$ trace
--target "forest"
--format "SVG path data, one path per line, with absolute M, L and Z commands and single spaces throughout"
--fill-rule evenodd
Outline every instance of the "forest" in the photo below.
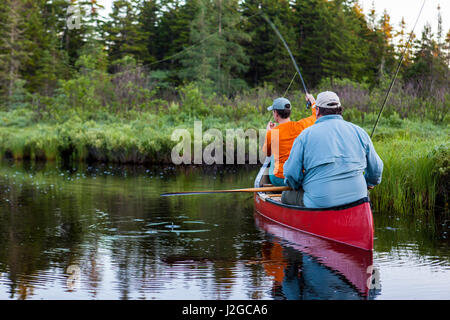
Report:
M 63 103 L 72 108 L 105 108 L 110 112 L 151 109 L 150 102 L 156 98 L 177 100 L 180 86 L 191 84 L 201 88 L 202 94 L 222 98 L 232 98 L 269 85 L 276 91 L 285 91 L 295 73 L 288 55 L 278 38 L 261 16 L 261 11 L 271 18 L 285 39 L 299 64 L 308 88 L 315 88 L 324 83 L 332 86 L 336 80 L 347 79 L 370 91 L 383 85 L 391 76 L 410 35 L 404 20 L 398 25 L 392 25 L 388 11 L 378 12 L 373 9 L 366 17 L 357 1 L 302 0 L 298 1 L 269 0 L 261 1 L 211 0 L 113 1 L 111 13 L 105 18 L 99 14 L 101 7 L 96 0 L 85 1 L 45 0 L 5 0 L 0 7 L 0 51 L 1 62 L 0 79 L 3 110 L 11 110 L 26 105 L 43 114 L 51 106 L 59 106 Z M 401 89 L 443 101 L 448 83 L 450 32 L 442 29 L 442 14 L 438 6 L 433 26 L 438 32 L 432 33 L 430 24 L 413 36 L 413 41 L 406 53 L 401 70 Z M 434 120 L 442 120 L 447 112 L 443 103 Z M 302 89 L 297 78 L 291 89 Z M 401 110 L 400 114 L 407 117 L 408 110 Z
M 3 0 L 0 5 L 0 157 L 13 159 L 94 161 L 124 163 L 169 163 L 170 150 L 176 142 L 170 140 L 171 133 L 176 127 L 191 128 L 195 120 L 203 120 L 203 128 L 264 128 L 271 115 L 265 110 L 275 97 L 286 95 L 294 104 L 293 121 L 307 115 L 303 89 L 288 54 L 280 40 L 263 18 L 262 12 L 270 18 L 282 34 L 300 67 L 305 83 L 314 95 L 325 89 L 335 91 L 343 101 L 345 119 L 371 130 L 401 56 L 405 52 L 399 74 L 374 137 L 375 144 L 386 165 L 386 179 L 375 194 L 374 201 L 387 207 L 394 205 L 381 194 L 396 195 L 396 205 L 400 211 L 412 201 L 426 207 L 433 206 L 437 194 L 447 206 L 449 173 L 449 100 L 450 30 L 443 30 L 442 10 L 437 6 L 435 19 L 413 33 L 407 27 L 404 18 L 399 25 L 392 24 L 389 12 L 377 12 L 373 7 L 367 16 L 356 0 L 261 0 L 207 0 L 113 1 L 108 17 L 101 16 L 102 6 L 97 0 Z

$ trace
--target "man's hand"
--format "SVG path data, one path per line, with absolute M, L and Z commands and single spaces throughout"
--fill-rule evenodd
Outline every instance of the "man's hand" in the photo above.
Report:
M 312 104 L 310 105 L 313 106 L 315 105 L 315 98 L 313 97 L 314 96 L 308 93 L 305 97 L 306 101 L 308 101 Z
M 275 123 L 274 123 L 270 121 L 269 121 L 266 128 L 267 130 L 268 131 L 274 128 L 275 127 Z

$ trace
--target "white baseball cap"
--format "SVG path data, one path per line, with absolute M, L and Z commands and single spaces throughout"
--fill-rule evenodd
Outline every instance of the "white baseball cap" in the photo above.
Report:
M 340 100 L 336 93 L 330 91 L 326 91 L 318 94 L 316 102 L 316 105 L 321 108 L 337 108 L 341 106 Z

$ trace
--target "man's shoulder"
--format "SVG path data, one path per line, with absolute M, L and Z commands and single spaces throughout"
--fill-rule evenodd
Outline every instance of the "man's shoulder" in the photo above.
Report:
M 342 120 L 337 121 L 333 121 L 333 124 L 327 121 L 328 122 L 316 122 L 315 124 L 304 129 L 298 137 L 302 136 L 306 137 L 310 135 L 314 135 L 319 132 L 323 132 L 329 130 L 339 130 L 339 128 L 345 127 L 350 128 L 356 132 L 360 135 L 368 136 L 367 132 L 361 127 L 351 122 L 342 119 Z
M 361 127 L 356 124 L 353 123 L 348 121 L 343 120 L 344 123 L 349 126 L 353 128 L 354 130 L 363 135 L 366 136 L 368 135 L 366 131 Z

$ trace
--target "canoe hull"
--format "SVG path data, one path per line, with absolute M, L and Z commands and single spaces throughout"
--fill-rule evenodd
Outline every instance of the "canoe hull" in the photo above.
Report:
M 331 269 L 336 273 L 343 276 L 355 287 L 362 296 L 368 298 L 370 286 L 367 284 L 377 275 L 371 275 L 371 266 L 373 266 L 373 252 L 369 250 L 364 250 L 347 245 L 325 239 L 289 228 L 264 217 L 255 211 L 255 222 L 258 228 L 280 239 L 285 240 L 283 244 L 308 255 L 312 257 L 321 264 Z
M 317 236 L 367 250 L 373 250 L 373 239 L 374 233 L 372 213 L 369 200 L 362 200 L 354 205 L 335 209 L 326 209 L 322 210 L 314 209 L 309 210 L 282 204 L 269 198 L 262 197 L 260 193 L 255 193 L 254 199 L 256 211 L 264 217 L 288 227 Z

